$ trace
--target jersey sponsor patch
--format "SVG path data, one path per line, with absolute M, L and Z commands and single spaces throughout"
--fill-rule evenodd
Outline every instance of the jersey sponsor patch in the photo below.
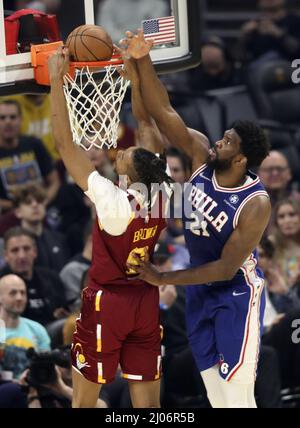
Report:
M 239 201 L 239 196 L 234 194 L 235 195 L 231 195 L 229 199 L 230 203 L 235 204 L 237 204 Z

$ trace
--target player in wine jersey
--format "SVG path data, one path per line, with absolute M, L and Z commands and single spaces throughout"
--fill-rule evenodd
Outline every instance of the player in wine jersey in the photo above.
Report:
M 102 385 L 112 381 L 120 364 L 124 378 L 128 379 L 133 407 L 159 407 L 161 360 L 160 344 L 161 336 L 159 321 L 159 291 L 142 280 L 136 279 L 136 273 L 125 264 L 133 261 L 133 254 L 138 253 L 142 258 L 147 253 L 152 254 L 160 233 L 165 227 L 162 209 L 164 209 L 161 196 L 158 192 L 150 197 L 154 211 L 150 210 L 141 192 L 122 190 L 97 172 L 81 149 L 73 144 L 68 115 L 63 92 L 63 77 L 68 69 L 69 56 L 67 49 L 60 49 L 49 59 L 53 131 L 57 148 L 69 173 L 96 206 L 97 220 L 93 232 L 93 253 L 88 286 L 83 292 L 83 303 L 80 317 L 77 321 L 72 346 L 73 386 L 74 390 L 73 407 L 94 407 Z M 150 191 L 151 183 L 169 183 L 170 179 L 166 173 L 166 163 L 148 150 L 136 147 L 118 152 L 116 160 L 116 172 L 120 175 L 127 176 L 128 183 L 142 183 Z M 144 133 L 153 130 L 143 127 Z M 134 92 L 135 83 L 131 84 Z
M 187 327 L 190 345 L 205 384 L 210 402 L 213 407 L 255 407 L 254 388 L 265 300 L 263 275 L 257 266 L 256 248 L 268 223 L 271 209 L 268 195 L 256 175 L 249 170 L 259 166 L 268 153 L 269 145 L 261 129 L 254 123 L 246 121 L 237 122 L 209 151 L 208 139 L 197 131 L 187 128 L 182 120 L 171 106 L 167 92 L 157 77 L 149 55 L 152 43 L 145 40 L 141 30 L 135 35 L 129 32 L 123 43 L 128 55 L 137 60 L 143 99 L 149 112 L 156 122 L 161 132 L 166 135 L 170 142 L 187 153 L 193 161 L 193 173 L 184 198 L 187 210 L 183 216 L 186 243 L 190 254 L 191 269 L 161 274 L 147 261 L 140 261 L 140 267 L 134 269 L 140 273 L 140 278 L 156 285 L 168 284 L 187 285 Z

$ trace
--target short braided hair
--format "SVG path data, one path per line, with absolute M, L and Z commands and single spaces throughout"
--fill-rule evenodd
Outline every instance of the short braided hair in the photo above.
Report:
M 134 152 L 133 163 L 136 173 L 140 182 L 144 184 L 147 188 L 148 194 L 148 208 L 151 207 L 152 196 L 152 184 L 156 183 L 160 185 L 160 184 L 165 183 L 169 186 L 173 181 L 171 177 L 169 177 L 166 171 L 167 163 L 165 154 L 158 156 L 151 152 L 142 148 L 139 148 Z

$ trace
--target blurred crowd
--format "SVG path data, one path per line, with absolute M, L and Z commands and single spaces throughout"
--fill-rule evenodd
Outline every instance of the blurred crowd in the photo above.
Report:
M 86 287 L 92 252 L 92 229 L 95 218 L 94 208 L 68 175 L 56 151 L 52 137 L 49 99 L 48 95 L 20 95 L 0 99 L 0 317 L 6 324 L 6 343 L 0 346 L 0 407 L 70 407 L 72 391 L 69 351 L 76 319 L 79 315 L 81 290 Z M 270 139 L 272 150 L 257 172 L 271 198 L 273 209 L 271 221 L 259 247 L 259 264 L 265 275 L 267 303 L 256 388 L 258 407 L 280 407 L 286 405 L 284 391 L 297 398 L 289 406 L 300 406 L 300 343 L 292 339 L 294 322 L 300 318 L 300 86 L 292 82 L 292 61 L 300 57 L 300 15 L 288 8 L 285 0 L 257 0 L 257 17 L 244 24 L 234 47 L 216 36 L 204 36 L 198 45 L 202 55 L 202 64 L 192 70 L 161 77 L 168 89 L 173 104 L 189 126 L 207 134 L 213 145 L 237 119 L 258 120 Z M 163 407 L 209 407 L 206 393 L 189 348 L 185 328 L 185 288 L 169 285 L 160 290 L 161 319 L 164 330 L 162 400 Z M 103 0 L 97 3 L 98 23 L 105 21 L 106 28 L 116 41 L 120 38 L 119 30 L 135 24 L 136 17 L 152 18 L 154 9 L 159 17 L 170 13 L 168 2 L 159 0 L 148 2 L 121 0 L 128 15 L 116 13 L 119 1 Z M 171 219 L 156 248 L 154 263 L 162 271 L 182 269 L 189 265 L 188 253 L 185 247 L 181 219 Z M 102 388 L 97 407 L 131 407 L 127 384 L 119 373 L 115 382 Z M 175 182 L 184 183 L 190 179 L 191 160 L 170 145 L 166 153 L 171 175 Z M 137 144 L 136 124 L 131 112 L 130 98 L 126 99 L 122 110 L 118 148 L 126 148 Z M 114 168 L 115 150 L 93 149 L 86 152 L 100 174 L 115 181 Z M 5 1 L 7 10 L 16 10 L 22 7 L 38 8 L 48 12 L 58 13 L 62 2 L 58 0 L 28 1 Z

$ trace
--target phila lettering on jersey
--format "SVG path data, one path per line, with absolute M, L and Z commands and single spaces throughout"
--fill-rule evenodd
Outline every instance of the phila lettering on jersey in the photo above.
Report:
M 214 169 L 205 164 L 194 173 L 190 180 L 190 186 L 187 186 L 185 193 L 185 206 L 183 218 L 184 220 L 184 231 L 187 246 L 191 255 L 191 266 L 197 266 L 220 259 L 223 247 L 238 224 L 240 214 L 245 205 L 252 199 L 260 195 L 268 196 L 258 177 L 250 171 L 248 171 L 246 181 L 242 186 L 235 188 L 224 188 L 218 185 Z M 251 257 L 256 256 L 255 251 Z

